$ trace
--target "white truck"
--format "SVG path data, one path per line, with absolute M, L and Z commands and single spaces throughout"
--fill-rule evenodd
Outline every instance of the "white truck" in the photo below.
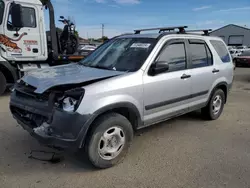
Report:
M 29 70 L 58 65 L 80 60 L 84 58 L 82 55 L 67 54 L 63 53 L 60 37 L 57 32 L 55 24 L 54 8 L 50 1 L 43 3 L 39 0 L 0 0 L 0 95 L 2 95 L 8 86 L 13 84 Z M 46 32 L 44 13 L 45 8 L 49 10 L 50 26 L 50 30 Z M 72 41 L 67 45 L 71 45 L 76 51 L 78 42 Z

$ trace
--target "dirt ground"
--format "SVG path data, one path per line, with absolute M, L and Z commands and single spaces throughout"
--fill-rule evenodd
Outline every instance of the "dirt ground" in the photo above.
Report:
M 28 158 L 29 154 L 31 150 L 49 150 L 41 146 L 25 131 L 14 121 L 8 109 L 9 95 L 0 98 L 0 188 L 85 188 L 110 188 L 117 187 L 121 188 L 134 187 L 138 188 L 143 187 L 153 188 L 157 187 L 186 188 L 211 188 L 220 187 L 241 188 L 250 187 L 250 93 L 250 69 L 246 68 L 236 69 L 235 82 L 223 114 L 219 120 L 210 122 L 203 121 L 196 112 L 168 121 L 146 129 L 137 134 L 135 138 L 130 152 L 122 164 L 106 170 L 98 170 L 94 169 L 87 162 L 80 162 L 73 156 L 66 155 L 64 160 L 57 164 L 53 164 Z

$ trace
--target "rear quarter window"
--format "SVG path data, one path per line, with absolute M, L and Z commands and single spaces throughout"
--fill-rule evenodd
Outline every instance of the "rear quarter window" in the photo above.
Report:
M 231 60 L 230 55 L 226 47 L 222 41 L 212 40 L 210 40 L 210 42 L 213 46 L 220 58 L 223 63 L 229 63 Z

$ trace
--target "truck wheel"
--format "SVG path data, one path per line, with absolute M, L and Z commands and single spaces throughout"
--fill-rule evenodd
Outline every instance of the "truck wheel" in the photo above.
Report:
M 5 92 L 6 88 L 6 83 L 7 85 L 6 80 L 6 79 L 2 72 L 0 70 L 0 95 L 1 95 Z
M 225 100 L 225 94 L 223 90 L 219 89 L 217 89 L 213 94 L 209 102 L 206 107 L 202 109 L 202 114 L 205 119 L 210 120 L 215 120 L 219 118 L 224 108 Z
M 90 136 L 86 143 L 85 148 L 87 152 L 88 157 L 91 162 L 95 167 L 104 169 L 105 168 L 109 168 L 121 162 L 127 153 L 132 141 L 133 137 L 133 131 L 131 123 L 123 116 L 119 114 L 115 113 L 109 113 L 102 116 L 94 123 L 93 128 L 90 133 Z

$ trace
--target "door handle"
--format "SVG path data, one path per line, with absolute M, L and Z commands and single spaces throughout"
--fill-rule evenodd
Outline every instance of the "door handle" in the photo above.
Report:
M 217 69 L 213 69 L 212 73 L 217 73 L 221 71 Z
M 189 75 L 183 74 L 181 77 L 181 79 L 186 79 L 191 77 L 191 75 Z
M 32 49 L 33 53 L 38 53 L 38 49 L 36 48 L 34 48 Z

